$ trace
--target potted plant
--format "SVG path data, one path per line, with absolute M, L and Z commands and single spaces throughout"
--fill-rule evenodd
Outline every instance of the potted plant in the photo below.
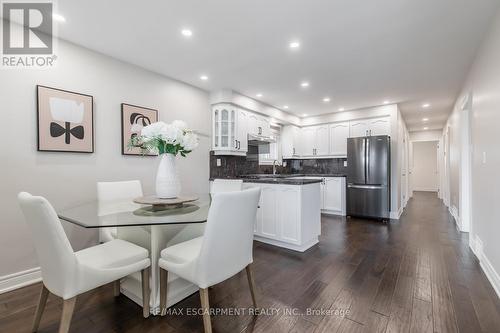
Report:
M 158 198 L 175 198 L 179 195 L 181 187 L 176 168 L 176 157 L 179 153 L 183 158 L 198 146 L 198 137 L 192 130 L 188 129 L 187 125 L 184 121 L 176 120 L 169 124 L 160 121 L 149 125 L 142 128 L 140 135 L 131 139 L 129 146 L 140 147 L 145 155 L 148 151 L 149 152 L 158 154 L 160 159 L 156 179 L 156 194 Z

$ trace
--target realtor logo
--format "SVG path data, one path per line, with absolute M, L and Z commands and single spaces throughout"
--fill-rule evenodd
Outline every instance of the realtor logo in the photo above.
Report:
M 53 2 L 36 2 L 32 3 L 18 2 L 3 2 L 2 5 L 2 54 L 2 68 L 21 68 L 32 67 L 36 68 L 47 67 L 52 67 L 56 58 L 54 54 L 53 21 Z

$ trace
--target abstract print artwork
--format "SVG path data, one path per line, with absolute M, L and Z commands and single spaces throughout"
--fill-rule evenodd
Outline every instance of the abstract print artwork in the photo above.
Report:
M 158 121 L 158 111 L 153 109 L 133 105 L 122 103 L 121 111 L 122 129 L 122 155 L 144 155 L 140 148 L 130 148 L 129 145 L 130 140 L 134 137 L 140 135 L 142 128 L 150 124 Z M 147 153 L 145 155 L 156 156 L 154 153 Z
M 81 94 L 64 90 L 37 85 L 37 108 L 38 130 L 38 151 L 45 151 L 72 152 L 91 153 L 94 151 L 93 118 L 93 97 L 89 95 Z

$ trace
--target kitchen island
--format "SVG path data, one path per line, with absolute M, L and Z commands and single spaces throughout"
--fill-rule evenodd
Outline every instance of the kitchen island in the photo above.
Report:
M 321 179 L 311 179 L 284 177 L 265 176 L 260 177 L 248 177 L 243 179 L 243 189 L 259 187 L 262 191 L 254 230 L 254 239 L 261 242 L 297 251 L 303 252 L 319 242 L 318 238 L 321 233 Z

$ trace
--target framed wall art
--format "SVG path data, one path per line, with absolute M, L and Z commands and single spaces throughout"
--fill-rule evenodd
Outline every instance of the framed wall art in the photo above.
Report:
M 37 86 L 37 151 L 67 152 L 90 153 L 94 153 L 93 105 L 93 97 L 89 95 L 38 85 Z
M 143 155 L 140 148 L 129 148 L 128 145 L 130 140 L 134 137 L 140 135 L 142 128 L 150 124 L 158 121 L 158 111 L 154 109 L 123 103 L 121 105 L 121 112 L 122 154 L 125 155 Z M 154 153 L 147 153 L 144 155 L 156 156 Z

